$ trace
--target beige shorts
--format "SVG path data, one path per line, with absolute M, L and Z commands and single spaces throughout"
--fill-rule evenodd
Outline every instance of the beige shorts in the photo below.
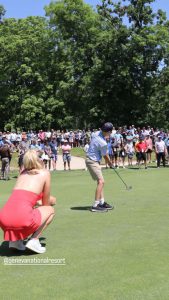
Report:
M 103 177 L 101 167 L 99 163 L 88 158 L 86 158 L 86 165 L 94 181 L 95 180 L 103 179 Z

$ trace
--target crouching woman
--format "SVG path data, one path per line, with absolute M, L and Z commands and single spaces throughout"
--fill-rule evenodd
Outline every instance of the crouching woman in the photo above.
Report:
M 51 222 L 54 216 L 54 208 L 50 205 L 56 203 L 56 198 L 50 195 L 50 175 L 49 171 L 45 170 L 42 163 L 39 158 L 36 150 L 29 150 L 24 154 L 23 163 L 24 168 L 17 180 L 17 181 L 11 195 L 5 205 L 0 211 L 0 226 L 4 232 L 4 240 L 9 241 L 9 247 L 19 250 L 24 250 L 27 248 L 37 253 L 44 253 L 47 249 L 40 244 L 39 238 L 42 232 Z M 42 200 L 42 204 L 40 207 L 36 207 L 38 200 Z M 23 240 L 29 238 L 25 245 Z

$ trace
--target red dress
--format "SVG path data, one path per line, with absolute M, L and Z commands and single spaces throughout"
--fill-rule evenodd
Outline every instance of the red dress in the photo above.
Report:
M 14 189 L 11 195 L 8 200 L 4 206 L 0 211 L 0 226 L 4 232 L 4 240 L 11 241 L 22 240 L 26 238 L 33 233 L 40 227 L 41 223 L 41 215 L 39 210 L 33 208 L 38 200 L 42 198 L 42 193 L 39 195 L 33 192 L 25 190 L 18 189 Z

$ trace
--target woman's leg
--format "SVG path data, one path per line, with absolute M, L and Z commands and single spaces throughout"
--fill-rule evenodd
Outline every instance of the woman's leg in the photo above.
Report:
M 48 170 L 52 169 L 51 168 L 51 159 L 49 159 L 48 162 Z
M 53 170 L 56 170 L 56 158 L 53 158 L 52 160 L 52 164 Z
M 40 211 L 41 217 L 41 224 L 39 228 L 35 231 L 31 237 L 31 239 L 34 238 L 34 239 L 38 239 L 43 230 L 50 224 L 54 216 L 54 208 L 50 206 L 44 206 L 36 208 L 36 209 Z
M 123 168 L 125 168 L 125 155 L 123 158 Z
M 70 171 L 70 159 L 68 157 L 67 161 L 68 167 Z
M 63 154 L 63 160 L 64 166 L 64 170 L 66 170 L 66 156 L 67 155 Z

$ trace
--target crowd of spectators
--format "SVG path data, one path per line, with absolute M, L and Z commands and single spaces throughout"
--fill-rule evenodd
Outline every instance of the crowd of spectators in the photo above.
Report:
M 23 156 L 27 149 L 35 149 L 40 152 L 46 168 L 56 170 L 57 155 L 60 148 L 62 151 L 62 146 L 67 142 L 71 148 L 76 147 L 82 147 L 86 153 L 92 136 L 100 129 L 74 130 L 55 130 L 53 129 L 48 131 L 40 130 L 36 132 L 32 130 L 25 132 L 18 132 L 14 130 L 10 132 L 8 131 L 0 132 L 0 157 L 2 162 L 1 167 L 1 179 L 9 179 L 9 167 L 13 152 L 18 152 L 18 164 L 21 170 Z M 161 159 L 164 167 L 168 160 L 169 154 L 169 131 L 157 128 L 153 128 L 149 126 L 145 127 L 136 127 L 133 125 L 130 126 L 114 127 L 113 128 L 109 141 L 107 139 L 109 155 L 115 167 L 119 168 L 121 165 L 124 169 L 127 163 L 130 167 L 136 159 L 138 165 L 142 159 L 145 164 L 145 169 L 152 161 L 152 153 L 155 152 L 155 159 L 159 168 L 161 164 Z M 140 147 L 140 142 L 146 145 Z M 145 155 L 140 155 L 141 152 L 146 154 Z

